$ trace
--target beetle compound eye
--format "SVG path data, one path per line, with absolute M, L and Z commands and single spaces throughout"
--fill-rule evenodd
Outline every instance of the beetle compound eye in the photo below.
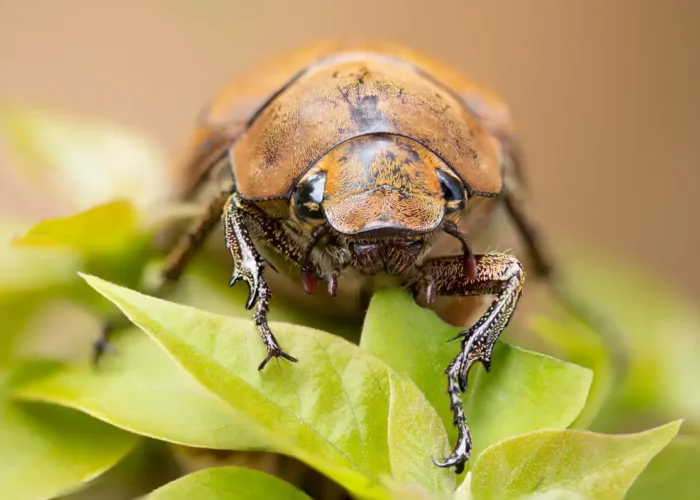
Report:
M 297 216 L 300 220 L 317 220 L 324 219 L 324 215 L 321 206 L 324 196 L 326 177 L 325 172 L 318 172 L 311 175 L 298 185 L 294 191 L 292 198 L 294 209 Z
M 438 170 L 437 174 L 441 184 L 446 206 L 446 212 L 450 213 L 460 211 L 465 208 L 466 194 L 462 182 L 454 176 L 447 173 L 442 170 Z

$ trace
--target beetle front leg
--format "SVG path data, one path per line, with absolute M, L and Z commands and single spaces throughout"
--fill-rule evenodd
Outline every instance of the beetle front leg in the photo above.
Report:
M 232 194 L 224 209 L 224 226 L 226 245 L 231 253 L 234 263 L 234 270 L 230 283 L 230 287 L 240 280 L 245 281 L 249 288 L 249 296 L 246 306 L 249 310 L 255 307 L 254 319 L 263 341 L 267 349 L 267 355 L 259 366 L 260 371 L 273 357 L 286 359 L 293 362 L 298 360 L 282 350 L 269 327 L 267 317 L 271 293 L 263 275 L 266 262 L 256 249 L 245 223 L 246 206 L 237 195 Z
M 447 391 L 453 413 L 453 421 L 458 430 L 458 439 L 451 455 L 435 465 L 443 467 L 455 466 L 457 474 L 462 472 L 471 452 L 471 438 L 467 425 L 460 393 L 466 391 L 468 374 L 472 366 L 480 361 L 489 372 L 493 349 L 497 340 L 510 321 L 522 292 L 525 274 L 521 264 L 515 257 L 503 254 L 476 255 L 477 267 L 476 277 L 472 278 L 465 277 L 464 257 L 439 258 L 428 262 L 423 266 L 422 279 L 436 294 L 446 296 L 471 296 L 496 295 L 496 299 L 474 325 L 460 333 L 451 340 L 461 338 L 461 352 L 454 358 L 445 371 L 448 381 Z

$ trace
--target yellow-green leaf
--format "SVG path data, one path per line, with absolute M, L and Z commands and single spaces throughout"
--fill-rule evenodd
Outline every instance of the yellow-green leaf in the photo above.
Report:
M 0 481 L 2 498 L 17 500 L 31 500 L 54 497 L 80 488 L 88 481 L 106 471 L 122 459 L 136 445 L 137 437 L 81 413 L 52 405 L 20 403 L 10 401 L 8 391 L 13 384 L 42 375 L 55 368 L 54 364 L 37 362 L 19 366 L 13 372 L 0 374 L 0 465 Z
M 471 370 L 468 390 L 464 399 L 466 414 L 473 438 L 474 458 L 485 448 L 507 437 L 544 428 L 566 428 L 574 421 L 585 404 L 592 378 L 590 370 L 543 355 L 523 350 L 499 340 L 494 353 L 491 372 L 487 373 L 480 365 Z M 459 342 L 446 342 L 462 329 L 446 324 L 432 311 L 419 307 L 407 292 L 394 289 L 384 289 L 375 294 L 366 317 L 360 346 L 364 349 L 378 356 L 399 372 L 408 374 L 440 414 L 451 439 L 456 439 L 449 402 L 445 393 L 446 381 L 443 371 L 460 349 Z
M 70 216 L 46 220 L 39 223 L 21 236 L 12 240 L 15 246 L 61 247 L 76 251 L 81 254 L 102 254 L 120 251 L 137 237 L 139 232 L 139 217 L 131 202 L 124 200 L 117 200 L 93 207 L 83 212 Z
M 474 500 L 496 498 L 542 498 L 547 495 L 565 498 L 578 497 L 609 500 L 621 499 L 652 458 L 666 446 L 678 432 L 681 422 L 677 421 L 638 434 L 620 435 L 606 435 L 580 430 L 540 430 L 505 440 L 487 449 L 481 454 L 472 470 L 471 490 Z
M 415 453 L 424 459 L 420 472 L 415 465 L 398 468 L 389 455 L 390 368 L 355 345 L 333 335 L 300 326 L 278 323 L 270 324 L 285 350 L 300 358 L 298 363 L 272 362 L 262 373 L 256 368 L 265 354 L 253 321 L 219 316 L 143 295 L 93 277 L 86 277 L 88 283 L 113 302 L 136 324 L 146 332 L 200 383 L 229 404 L 266 443 L 268 449 L 292 455 L 321 471 L 357 495 L 369 498 L 387 498 L 389 491 L 380 481 L 394 474 L 394 467 L 401 476 L 408 470 L 419 487 L 427 489 L 446 483 L 438 477 L 453 473 L 437 467 L 430 461 L 440 437 L 428 437 L 413 444 Z M 411 414 L 416 421 L 433 422 L 435 417 L 424 414 L 435 411 L 429 405 L 413 403 L 406 407 L 411 395 L 421 394 L 416 389 L 395 400 L 391 408 L 393 421 L 409 421 L 400 412 Z M 426 433 L 433 433 L 432 428 L 425 428 Z M 405 457 L 410 461 L 421 458 Z
M 174 481 L 154 491 L 145 498 L 145 500 L 265 500 L 269 499 L 310 500 L 308 496 L 290 484 L 278 478 L 256 470 L 238 467 L 217 467 L 196 472 Z

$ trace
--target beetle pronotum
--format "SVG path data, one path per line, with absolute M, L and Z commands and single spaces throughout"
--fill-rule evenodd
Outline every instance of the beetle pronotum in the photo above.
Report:
M 245 280 L 250 290 L 247 307 L 252 310 L 267 352 L 260 369 L 273 357 L 297 361 L 280 346 L 266 322 L 271 293 L 264 271 L 273 262 L 283 276 L 297 276 L 306 292 L 315 293 L 319 279 L 327 279 L 329 295 L 360 303 L 373 290 L 378 275 L 423 297 L 428 304 L 440 296 L 496 296 L 478 321 L 460 333 L 461 348 L 446 370 L 449 399 L 459 437 L 450 456 L 435 464 L 461 472 L 470 455 L 471 439 L 461 401 L 470 368 L 479 361 L 489 370 L 493 346 L 510 320 L 522 293 L 525 273 L 519 259 L 504 253 L 473 254 L 469 243 L 498 206 L 506 209 L 527 248 L 534 275 L 553 280 L 552 266 L 528 218 L 521 197 L 518 146 L 506 106 L 497 96 L 451 67 L 389 42 L 346 46 L 329 40 L 289 54 L 259 67 L 226 88 L 205 109 L 183 172 L 181 200 L 193 199 L 209 179 L 221 179 L 221 168 L 230 173 L 224 185 L 210 200 L 206 211 L 172 249 L 163 269 L 164 283 L 173 283 L 223 215 L 225 241 L 235 264 L 231 284 Z M 107 328 L 96 352 L 104 351 Z M 450 252 L 448 241 L 458 245 L 459 253 Z

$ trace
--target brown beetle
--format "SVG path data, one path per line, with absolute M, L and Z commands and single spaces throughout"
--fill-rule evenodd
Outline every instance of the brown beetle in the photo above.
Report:
M 205 110 L 182 173 L 181 200 L 191 200 L 213 185 L 217 188 L 204 215 L 173 248 L 165 265 L 164 280 L 173 283 L 223 215 L 225 241 L 235 263 L 231 285 L 242 279 L 251 289 L 246 307 L 255 309 L 254 316 L 268 353 L 259 369 L 274 357 L 297 361 L 278 344 L 266 321 L 271 295 L 265 270 L 269 265 L 280 271 L 274 278 L 300 277 L 305 290 L 314 295 L 319 280 L 328 280 L 328 294 L 316 293 L 319 303 L 335 295 L 342 309 L 361 310 L 377 285 L 390 283 L 407 288 L 430 304 L 439 296 L 496 296 L 480 319 L 460 334 L 461 350 L 446 369 L 449 398 L 459 436 L 451 456 L 436 465 L 462 470 L 470 455 L 471 443 L 459 392 L 466 390 L 468 370 L 479 361 L 489 370 L 493 346 L 511 318 L 522 292 L 525 274 L 519 259 L 503 253 L 473 254 L 469 242 L 486 229 L 494 211 L 501 206 L 511 217 L 528 250 L 535 275 L 551 278 L 552 270 L 522 206 L 517 144 L 507 108 L 496 95 L 449 66 L 389 42 L 348 45 L 328 40 L 267 63 L 225 88 Z

